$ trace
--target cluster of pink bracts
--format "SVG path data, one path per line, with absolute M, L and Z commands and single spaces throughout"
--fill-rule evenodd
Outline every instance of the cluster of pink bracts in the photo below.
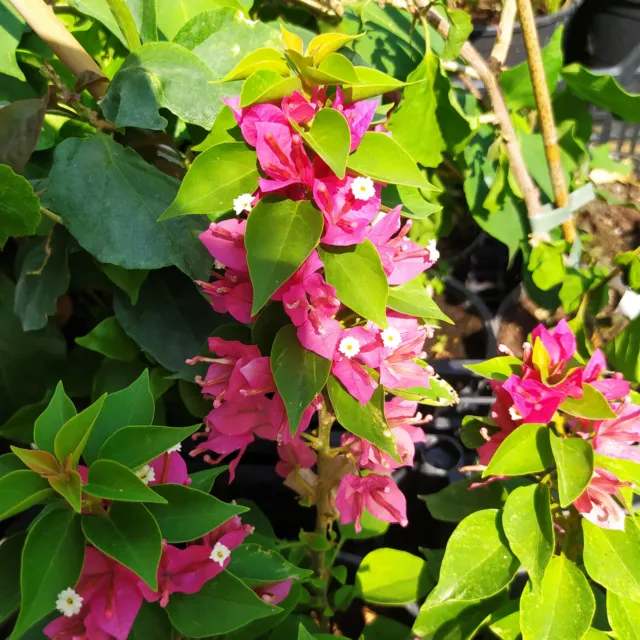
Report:
M 241 545 L 247 536 L 253 532 L 253 526 L 242 524 L 240 517 L 235 516 L 202 538 L 181 548 L 163 542 L 163 549 L 157 576 L 158 588 L 155 592 L 130 570 L 93 547 L 87 547 L 81 576 L 75 591 L 80 598 L 81 607 L 76 615 L 63 615 L 45 626 L 44 633 L 53 640 L 112 640 L 126 640 L 143 601 L 158 602 L 164 608 L 174 593 L 194 594 L 229 565 L 231 551 Z M 145 481 L 149 486 L 161 484 L 190 484 L 186 463 L 178 451 L 170 451 L 157 458 L 141 471 L 146 472 Z M 288 595 L 291 580 L 255 589 L 259 596 L 276 605 Z M 80 467 L 79 472 L 86 483 L 87 468 Z
M 426 249 L 407 239 L 411 221 L 401 224 L 400 206 L 385 214 L 380 213 L 382 183 L 349 174 L 340 180 L 317 155 L 311 159 L 290 120 L 302 125 L 310 122 L 319 109 L 328 105 L 344 114 L 351 132 L 351 151 L 355 150 L 371 125 L 377 101 L 361 101 L 346 106 L 339 87 L 332 100 L 327 100 L 326 89 L 316 89 L 310 101 L 296 91 L 277 104 L 262 104 L 241 110 L 238 99 L 228 100 L 246 143 L 255 149 L 264 175 L 255 194 L 240 194 L 233 206 L 238 217 L 213 224 L 199 237 L 215 259 L 214 281 L 200 284 L 217 312 L 227 312 L 240 322 L 250 323 L 253 293 L 248 271 L 244 235 L 252 207 L 265 195 L 274 193 L 292 200 L 310 199 L 323 215 L 325 227 L 320 241 L 326 245 L 349 246 L 369 240 L 378 252 L 390 285 L 402 285 L 432 266 L 439 256 L 432 242 Z M 333 287 L 325 281 L 320 257 L 315 249 L 288 281 L 271 298 L 280 303 L 296 328 L 301 346 L 331 361 L 331 372 L 354 398 L 367 405 L 379 383 L 387 389 L 426 387 L 434 371 L 424 363 L 423 343 L 433 330 L 412 317 L 388 310 L 388 327 L 384 330 L 372 323 L 343 329 L 335 316 L 343 308 Z M 257 347 L 214 337 L 209 340 L 209 349 L 216 357 L 196 357 L 188 362 L 208 362 L 207 376 L 198 380 L 205 395 L 213 400 L 214 407 L 207 417 L 205 438 L 191 454 L 209 451 L 218 454 L 214 460 L 209 454 L 204 458 L 213 464 L 238 451 L 231 465 L 231 480 L 242 454 L 256 436 L 277 441 L 280 460 L 275 470 L 286 479 L 304 470 L 312 484 L 315 478 L 309 471 L 316 463 L 316 455 L 301 436 L 323 399 L 319 396 L 305 411 L 295 436 L 291 435 L 283 400 L 276 389 L 268 356 L 262 356 Z M 343 523 L 354 522 L 359 530 L 363 508 L 382 520 L 407 525 L 405 499 L 388 474 L 401 465 L 368 443 L 355 437 L 345 437 L 342 445 L 350 447 L 362 470 L 374 472 L 363 477 L 350 473 L 343 476 L 335 501 Z M 414 443 L 425 440 L 423 431 L 414 425 L 422 420 L 416 404 L 398 398 L 386 403 L 386 413 L 405 465 L 413 463 Z M 379 374 L 376 380 L 370 373 L 371 368 Z
M 640 462 L 640 407 L 630 403 L 630 385 L 619 372 L 604 378 L 607 367 L 603 353 L 596 349 L 586 366 L 575 366 L 576 340 L 566 321 L 562 320 L 551 332 L 540 325 L 532 332 L 533 346 L 526 342 L 524 346 L 524 359 L 521 376 L 511 375 L 505 382 L 491 382 L 497 398 L 492 411 L 492 417 L 499 430 L 490 436 L 486 434 L 487 441 L 478 451 L 480 464 L 487 465 L 504 439 L 522 424 L 532 423 L 545 424 L 551 421 L 563 402 L 568 398 L 580 399 L 583 394 L 583 384 L 587 383 L 602 393 L 617 416 L 614 420 L 591 420 L 564 416 L 566 430 L 577 437 L 590 438 L 595 452 L 604 456 Z M 625 511 L 613 497 L 621 487 L 630 486 L 607 470 L 596 467 L 590 484 L 573 504 L 587 520 L 601 527 L 613 529 L 624 529 Z M 548 370 L 543 381 L 542 361 Z

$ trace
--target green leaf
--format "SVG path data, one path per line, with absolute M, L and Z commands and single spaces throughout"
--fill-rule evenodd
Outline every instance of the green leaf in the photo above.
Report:
M 39 416 L 35 422 L 34 433 L 34 440 L 36 445 L 39 449 L 53 454 L 55 437 L 64 424 L 77 414 L 74 404 L 66 394 L 62 382 L 58 382 L 54 394 L 45 410 Z
M 256 153 L 243 143 L 233 142 L 225 142 L 209 148 L 196 158 L 189 170 L 174 201 L 162 215 L 160 220 L 191 214 L 206 214 L 215 219 L 232 209 L 234 199 L 243 193 L 253 193 L 257 188 L 259 176 L 256 161 Z
M 14 304 L 14 311 L 20 318 L 25 332 L 45 328 L 49 317 L 56 315 L 58 298 L 67 291 L 69 283 L 68 252 L 68 243 L 69 237 L 64 228 L 58 225 L 49 237 L 28 240 L 28 247 L 22 263 L 16 289 Z
M 415 602 L 424 597 L 435 585 L 427 569 L 427 563 L 421 558 L 407 552 L 388 548 L 381 548 L 368 553 L 362 561 L 356 574 L 356 583 L 357 595 L 370 604 L 389 606 L 399 606 Z
M 165 611 L 156 603 L 151 603 L 143 602 L 129 633 L 127 640 L 149 640 L 152 638 L 156 640 L 171 640 L 173 633 L 170 621 Z
M 252 210 L 246 226 L 245 241 L 247 252 L 247 261 L 254 293 L 252 309 L 252 316 L 257 313 L 282 284 L 286 282 L 311 253 L 317 244 L 323 229 L 323 215 L 308 201 L 275 200 L 272 196 L 261 200 Z
M 493 358 L 479 364 L 471 365 L 464 365 L 465 368 L 483 377 L 502 382 L 512 375 L 520 375 L 522 372 L 522 361 L 512 356 L 502 356 Z
M 540 484 L 534 484 L 529 486 L 519 487 L 509 494 L 504 509 L 502 521 L 505 533 L 511 549 L 518 558 L 527 572 L 536 590 L 539 586 L 552 556 L 555 544 L 550 507 L 550 496 L 548 486 Z
M 350 42 L 357 39 L 360 36 L 341 33 L 323 33 L 313 38 L 309 44 L 307 50 L 307 54 L 312 56 L 314 66 L 318 66 L 326 58 Z
M 203 152 L 217 144 L 232 142 L 243 142 L 243 137 L 232 110 L 225 104 L 216 118 L 211 131 L 201 143 L 192 147 L 192 151 Z
M 609 365 L 616 371 L 622 373 L 627 380 L 635 382 L 640 382 L 640 360 L 636 357 L 638 352 L 640 352 L 640 318 L 636 318 L 627 325 L 622 332 L 617 335 L 614 340 L 605 345 L 605 352 Z
M 325 269 L 325 276 L 328 283 L 335 287 L 338 297 L 342 303 L 349 307 L 364 318 L 371 320 L 381 328 L 387 328 L 386 310 L 389 288 L 380 257 L 376 249 L 368 239 L 362 243 L 346 247 L 330 246 L 326 245 L 317 249 Z
M 150 462 L 187 438 L 200 428 L 200 424 L 189 427 L 182 428 L 158 426 L 127 426 L 119 429 L 104 442 L 99 454 L 100 459 L 107 459 L 115 461 L 131 469 L 137 469 Z
M 594 454 L 591 442 L 578 437 L 561 438 L 550 432 L 551 449 L 557 466 L 559 499 L 561 507 L 567 507 L 583 493 L 593 476 L 594 464 Z
M 453 324 L 453 321 L 445 314 L 440 309 L 429 294 L 427 288 L 420 283 L 417 278 L 402 285 L 390 287 L 387 304 L 388 307 L 400 313 L 419 317 L 426 320 L 432 320 L 441 321 Z
M 20 601 L 20 573 L 22 549 L 26 538 L 26 533 L 21 532 L 10 537 L 4 538 L 0 546 L 0 566 L 2 566 L 2 574 L 0 574 L 0 625 L 18 609 Z
M 213 82 L 217 79 L 210 68 L 196 55 L 181 45 L 169 42 L 146 43 L 129 55 L 116 73 L 101 104 L 105 116 L 119 127 L 128 126 L 160 130 L 167 126 L 167 120 L 158 112 L 164 107 L 186 122 L 210 129 L 222 105 L 221 98 L 227 96 L 228 90 Z
M 90 464 L 96 460 L 104 443 L 118 430 L 132 424 L 149 424 L 153 423 L 155 404 L 149 385 L 149 373 L 146 369 L 132 384 L 125 389 L 108 395 L 84 449 L 83 456 L 86 462 Z
M 128 270 L 116 265 L 106 264 L 101 264 L 100 267 L 108 278 L 128 295 L 133 305 L 137 304 L 140 289 L 148 274 L 148 270 L 144 269 L 134 269 Z
M 16 411 L 0 428 L 0 436 L 9 439 L 24 443 L 32 443 L 34 439 L 33 435 L 35 422 L 45 408 L 44 404 L 39 403 L 25 405 Z
M 327 385 L 329 396 L 337 419 L 344 429 L 369 442 L 400 463 L 400 459 L 393 435 L 387 424 L 384 412 L 384 390 L 382 386 L 377 387 L 369 403 L 363 406 L 359 401 L 350 394 L 334 376 L 330 376 Z
M 138 345 L 130 338 L 126 334 L 116 318 L 112 316 L 104 320 L 94 327 L 87 335 L 77 338 L 76 343 L 85 348 L 102 354 L 109 358 L 129 362 L 135 360 L 140 352 Z
M 148 505 L 149 509 L 157 521 L 164 539 L 171 543 L 178 542 L 187 542 L 202 537 L 234 516 L 248 510 L 242 506 L 225 503 L 208 494 L 182 485 L 168 484 L 156 485 L 155 489 L 160 496 L 166 499 L 168 504 L 162 505 Z
M 166 609 L 173 625 L 181 634 L 193 638 L 199 638 L 227 633 L 245 625 L 254 620 L 277 614 L 280 609 L 265 602 L 239 580 L 227 571 L 223 571 L 215 579 L 208 582 L 196 594 L 190 595 L 178 593 L 173 594 Z
M 523 424 L 518 427 L 502 442 L 483 473 L 483 477 L 490 475 L 523 475 L 543 471 L 554 463 L 549 440 L 549 429 L 547 425 L 535 424 Z
M 499 81 L 502 88 L 507 105 L 510 109 L 515 110 L 525 107 L 536 108 L 536 104 L 530 77 L 529 65 L 526 60 L 512 68 L 502 72 L 499 77 Z M 553 95 L 560 76 L 560 72 L 563 64 L 563 56 L 562 45 L 564 29 L 561 27 L 556 29 L 548 45 L 542 49 L 542 60 L 544 67 L 547 84 L 552 95 Z
M 85 546 L 80 525 L 80 517 L 68 509 L 55 509 L 48 512 L 35 523 L 28 533 L 23 550 L 20 582 L 21 586 L 21 602 L 19 616 L 10 638 L 16 639 L 42 618 L 54 610 L 57 596 L 64 589 L 75 586 L 80 575 L 84 559 Z
M 341 54 L 333 53 L 328 56 L 318 67 L 308 66 L 301 66 L 304 78 L 314 86 L 324 85 L 329 86 L 334 86 L 358 83 L 359 79 L 355 68 L 349 60 Z
M 256 49 L 247 54 L 223 79 L 224 82 L 245 79 L 254 72 L 263 69 L 268 69 L 276 72 L 283 76 L 290 76 L 290 71 L 285 59 L 281 52 L 269 47 L 265 47 Z
M 552 558 L 544 574 L 539 592 L 528 587 L 521 598 L 521 625 L 523 640 L 555 640 L 560 638 L 568 640 L 582 640 L 590 627 L 595 609 L 595 600 L 587 579 L 573 562 L 562 555 Z
M 431 52 L 409 76 L 408 80 L 417 82 L 405 88 L 402 100 L 397 110 L 393 111 L 390 116 L 388 126 L 395 140 L 410 154 L 414 161 L 425 167 L 437 167 L 442 160 L 442 152 L 446 150 L 446 144 L 439 126 L 437 117 L 438 97 L 434 91 L 434 82 L 438 71 L 438 57 Z M 424 136 L 415 135 L 416 130 L 428 131 L 430 135 Z
M 158 40 L 156 6 L 156 0 L 125 0 L 133 16 L 134 20 L 143 43 L 156 41 Z
M 124 46 L 127 47 L 127 42 L 122 32 L 109 8 L 107 0 L 70 0 L 69 4 L 78 11 L 94 18 L 100 22 L 117 37 Z
M 52 474 L 54 475 L 60 473 L 60 465 L 54 456 L 50 453 L 46 451 L 19 448 L 15 446 L 10 446 L 12 453 L 20 459 L 24 466 L 29 468 L 39 475 L 43 476 Z
M 128 468 L 117 462 L 109 460 L 97 460 L 89 467 L 88 482 L 82 489 L 90 495 L 104 499 L 122 502 L 147 502 L 163 504 L 167 501 L 150 488 Z
M 295 325 L 287 325 L 279 331 L 274 341 L 271 353 L 271 368 L 277 389 L 282 397 L 286 409 L 292 436 L 296 433 L 304 411 L 322 390 L 328 379 L 332 362 L 302 347 L 297 337 Z
M 43 501 L 53 493 L 47 481 L 29 469 L 21 469 L 8 473 L 0 478 L 0 521 L 5 519 Z
M 414 219 L 426 219 L 437 213 L 443 210 L 443 206 L 429 202 L 422 191 L 414 187 L 396 186 L 399 198 L 403 206 L 401 213 L 403 217 Z
M 167 39 L 173 39 L 182 27 L 191 20 L 197 17 L 204 12 L 208 12 L 212 10 L 219 10 L 226 7 L 233 9 L 235 13 L 243 11 L 240 3 L 235 0 L 157 0 L 158 27 Z M 243 17 L 243 12 L 239 14 Z
M 640 530 L 631 522 L 627 521 L 625 531 L 606 529 L 593 524 L 585 519 L 581 519 L 584 536 L 584 564 L 589 576 L 609 591 L 634 601 L 640 604 Z
M 488 622 L 488 627 L 492 633 L 501 640 L 521 640 L 520 625 L 520 612 L 519 608 L 520 604 L 518 600 L 508 600 L 507 602 L 492 613 Z
M 15 287 L 6 275 L 0 272 L 0 381 L 0 423 L 2 423 L 19 408 L 32 403 L 40 403 L 55 386 L 59 378 L 66 352 L 66 347 L 64 339 L 58 330 L 50 324 L 45 329 L 38 331 L 24 332 L 18 318 L 13 312 Z
M 41 220 L 40 207 L 40 201 L 27 180 L 13 171 L 9 166 L 0 165 L 0 249 L 3 248 L 8 238 L 26 236 L 34 234 Z
M 0 0 L 0 50 L 4 53 L 0 58 L 0 74 L 6 74 L 24 82 L 25 77 L 17 62 L 15 53 L 26 27 L 25 21 L 19 13 L 12 6 L 7 0 Z
M 284 97 L 301 88 L 301 84 L 298 76 L 292 76 L 284 79 L 278 72 L 267 69 L 263 69 L 254 72 L 246 79 L 242 87 L 240 98 L 240 107 L 245 108 L 257 104 L 276 101 Z
M 473 26 L 471 22 L 471 16 L 466 11 L 448 10 L 447 15 L 449 19 L 449 31 L 441 57 L 445 60 L 452 60 L 458 57 L 462 47 L 473 30 Z
M 107 517 L 91 516 L 82 516 L 82 528 L 87 539 L 91 544 L 104 553 L 130 569 L 137 575 L 153 590 L 157 590 L 157 574 L 162 548 L 162 536 L 157 523 L 145 506 L 139 503 L 115 502 L 111 506 Z
M 477 480 L 469 477 L 449 485 L 440 491 L 419 497 L 424 500 L 431 515 L 438 520 L 449 522 L 459 522 L 476 511 L 492 508 L 500 508 L 504 505 L 506 494 L 500 482 L 495 482 L 472 489 L 468 487 Z
M 356 102 L 401 89 L 407 84 L 376 69 L 358 66 L 355 69 L 358 79 L 357 83 L 349 84 L 343 87 L 345 102 L 350 103 Z
M 426 608 L 419 614 L 413 627 L 413 634 L 426 638 L 439 638 L 455 640 L 469 640 L 476 637 L 480 629 L 493 611 L 504 603 L 504 596 L 500 594 L 491 598 L 477 602 L 461 601 L 443 602 Z
M 414 631 L 422 635 L 421 628 L 429 624 L 431 616 L 439 617 L 443 608 L 453 607 L 453 603 L 482 600 L 498 593 L 511 581 L 520 564 L 509 548 L 502 529 L 500 514 L 497 510 L 489 509 L 471 514 L 460 523 L 449 540 L 441 566 L 439 582 L 427 598 L 420 611 Z
M 78 462 L 106 398 L 106 393 L 90 406 L 66 422 L 58 432 L 54 441 L 54 447 L 55 455 L 61 463 L 65 463 L 70 458 L 70 464 L 75 466 Z
M 77 514 L 81 513 L 82 493 L 82 479 L 77 470 L 72 469 L 61 476 L 48 478 L 49 484 L 56 492 L 64 498 Z
M 420 188 L 429 191 L 436 189 L 427 181 L 407 151 L 392 138 L 383 133 L 375 132 L 366 132 L 356 151 L 349 157 L 347 165 L 350 169 L 381 182 Z
M 125 149 L 105 135 L 97 135 L 82 139 L 67 139 L 56 148 L 46 204 L 64 219 L 70 232 L 84 249 L 104 263 L 110 263 L 129 269 L 155 269 L 175 265 L 193 278 L 207 278 L 210 273 L 211 258 L 195 236 L 205 226 L 190 217 L 158 224 L 157 219 L 174 199 L 178 188 L 177 182 L 143 160 L 131 149 Z
M 640 94 L 628 94 L 612 76 L 597 74 L 590 71 L 575 62 L 562 70 L 562 76 L 568 87 L 572 92 L 587 101 L 605 110 L 610 111 L 619 116 L 624 120 L 631 123 L 640 123 Z
M 0 164 L 8 165 L 17 173 L 22 173 L 37 145 L 44 121 L 47 103 L 46 98 L 39 99 L 16 100 L 5 106 L 0 107 Z M 1 168 L 4 173 L 2 183 L 12 174 L 7 173 L 5 168 Z M 7 81 L 7 76 L 0 76 L 4 85 Z M 0 202 L 6 202 L 4 194 Z M 20 191 L 24 191 L 24 187 L 20 187 Z M 9 200 L 9 208 L 11 208 L 11 200 Z M 0 11 L 3 4 L 0 3 Z
M 614 474 L 619 480 L 631 482 L 636 488 L 640 488 L 640 463 L 630 460 L 626 460 L 618 458 L 612 458 L 602 455 L 595 454 L 594 466 L 597 468 L 602 468 Z
M 354 523 L 344 525 L 340 525 L 340 529 L 341 537 L 348 540 L 356 539 L 359 540 L 364 540 L 378 537 L 385 534 L 389 527 L 389 523 L 379 520 L 373 516 L 365 509 L 362 511 L 362 519 L 361 521 L 362 529 L 360 533 L 356 533 Z
M 290 319 L 282 305 L 275 302 L 271 302 L 264 307 L 251 329 L 251 333 L 249 343 L 255 344 L 259 349 L 262 355 L 266 356 L 270 355 L 275 338 L 279 330 L 285 325 L 290 323 Z
M 300 622 L 298 629 L 298 631 L 297 640 L 314 640 L 314 636 L 309 633 L 304 626 Z
M 323 108 L 316 114 L 308 132 L 292 121 L 292 125 L 310 147 L 331 169 L 340 179 L 344 178 L 351 144 L 351 136 L 349 126 L 343 114 L 335 109 Z
M 589 384 L 583 383 L 583 397 L 580 399 L 569 397 L 560 405 L 559 409 L 573 416 L 590 419 L 594 419 L 598 420 L 605 419 L 612 419 L 616 417 L 607 400 L 596 388 Z
M 229 469 L 229 465 L 222 465 L 224 466 L 215 467 L 190 474 L 191 483 L 189 487 L 203 492 L 208 493 L 212 490 L 215 481 L 217 477 Z
M 417 387 L 388 390 L 394 395 L 422 404 L 433 406 L 451 406 L 459 403 L 459 398 L 457 393 L 452 386 L 441 378 L 432 376 L 427 379 L 428 387 Z M 426 363 L 422 362 L 422 365 L 426 367 Z
M 619 640 L 640 640 L 640 607 L 639 603 L 608 590 L 606 598 L 607 612 L 610 625 Z
M 135 306 L 122 296 L 117 297 L 114 301 L 115 314 L 126 334 L 161 365 L 170 371 L 187 371 L 186 379 L 193 380 L 193 368 L 185 365 L 185 361 L 201 351 L 213 329 L 225 319 L 213 311 L 210 305 L 199 292 L 197 286 L 183 275 L 174 270 L 164 270 L 151 272 L 141 289 L 138 302 Z
M 233 550 L 231 561 L 228 567 L 228 571 L 241 580 L 246 586 L 253 587 L 272 584 L 289 579 L 304 580 L 313 574 L 313 570 L 300 568 L 292 564 L 274 550 L 265 548 L 258 544 L 248 543 L 240 546 Z

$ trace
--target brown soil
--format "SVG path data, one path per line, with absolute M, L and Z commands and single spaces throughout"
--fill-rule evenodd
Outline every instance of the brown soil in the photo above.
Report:
M 446 291 L 444 295 L 435 295 L 434 299 L 442 311 L 450 317 L 455 324 L 442 323 L 440 328 L 436 330 L 435 337 L 425 342 L 425 349 L 430 359 L 447 359 L 484 358 L 486 354 L 486 333 L 484 327 L 484 321 L 469 301 L 463 300 L 461 295 L 454 291 Z M 435 346 L 436 352 L 431 351 Z M 446 336 L 446 341 L 442 339 Z
M 635 207 L 610 204 L 599 198 L 584 206 L 578 213 L 578 227 L 592 236 L 588 246 L 592 258 L 602 265 L 609 265 L 614 257 L 621 252 L 633 250 L 640 244 L 640 212 Z M 620 201 L 633 203 L 640 206 L 640 187 L 626 184 L 616 183 L 601 187 Z

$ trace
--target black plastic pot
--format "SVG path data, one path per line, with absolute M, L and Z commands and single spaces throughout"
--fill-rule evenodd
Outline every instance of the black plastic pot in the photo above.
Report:
M 567 8 L 550 15 L 537 18 L 536 24 L 541 47 L 547 45 L 558 27 L 566 23 L 582 2 L 582 0 L 576 0 Z M 498 25 L 488 25 L 486 26 L 479 26 L 474 29 L 469 39 L 485 58 L 489 57 L 494 46 L 498 30 Z M 512 41 L 506 61 L 507 66 L 512 67 L 526 60 L 526 50 L 520 24 L 516 22 Z
M 593 68 L 613 67 L 623 62 L 640 42 L 640 0 L 585 0 L 584 5 L 580 6 L 571 22 L 566 41 L 567 62 L 580 62 Z

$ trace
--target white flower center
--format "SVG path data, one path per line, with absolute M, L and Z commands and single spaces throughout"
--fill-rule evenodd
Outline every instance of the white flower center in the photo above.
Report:
M 215 562 L 222 566 L 223 566 L 224 562 L 229 558 L 231 553 L 228 547 L 221 543 L 222 542 L 217 542 L 214 547 L 210 555 L 210 559 Z
M 382 331 L 381 336 L 383 343 L 385 347 L 394 349 L 398 347 L 401 343 L 401 334 L 396 328 L 392 327 L 388 327 Z
M 169 454 L 175 452 L 180 452 L 182 449 L 182 445 L 183 444 L 179 443 L 168 449 L 166 453 Z
M 436 247 L 436 243 L 435 239 L 431 239 L 427 244 L 427 251 L 428 249 L 430 259 L 435 262 L 440 258 L 440 254 Z
M 513 406 L 509 408 L 509 414 L 511 418 L 513 421 L 517 421 L 522 420 L 522 416 L 519 413 L 515 406 Z
M 65 617 L 70 617 L 79 613 L 82 607 L 83 597 L 76 593 L 74 589 L 68 588 L 58 594 L 56 602 L 56 607 Z
M 349 336 L 342 339 L 339 345 L 339 351 L 345 356 L 349 359 L 357 355 L 360 351 L 360 344 L 358 340 L 350 336 Z
M 137 476 L 143 483 L 148 485 L 151 482 L 155 481 L 155 470 L 151 466 L 147 464 L 142 467 L 135 472 Z
M 249 193 L 244 193 L 234 199 L 233 204 L 233 209 L 237 216 L 244 212 L 250 212 L 252 208 L 253 196 Z
M 358 200 L 367 201 L 375 195 L 375 188 L 373 180 L 367 177 L 357 177 L 352 181 L 351 189 L 353 196 Z

